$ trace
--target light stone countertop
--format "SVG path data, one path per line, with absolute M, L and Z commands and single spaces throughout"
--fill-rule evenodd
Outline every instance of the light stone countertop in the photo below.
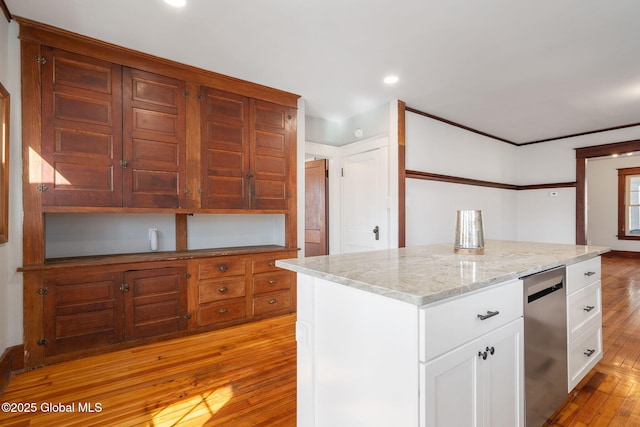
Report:
M 486 241 L 484 255 L 463 255 L 454 253 L 452 244 L 444 244 L 365 252 L 281 260 L 275 262 L 279 267 L 406 302 L 419 306 L 476 290 L 498 283 L 518 278 L 563 265 L 569 265 L 589 259 L 609 251 L 609 247 L 506 241 Z

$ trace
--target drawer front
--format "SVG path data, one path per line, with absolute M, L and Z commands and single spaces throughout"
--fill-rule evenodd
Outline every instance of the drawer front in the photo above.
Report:
M 523 313 L 523 284 L 521 280 L 515 280 L 498 285 L 477 292 L 461 296 L 455 299 L 423 307 L 420 311 L 420 360 L 426 362 L 460 345 L 521 317 Z
M 280 252 L 272 254 L 267 258 L 262 258 L 254 259 L 252 262 L 253 273 L 259 273 L 273 271 L 280 271 L 281 269 L 275 266 L 275 261 L 279 259 L 295 258 L 297 255 L 296 251 L 288 251 L 284 252 Z
M 246 302 L 244 298 L 240 299 L 208 304 L 199 306 L 198 311 L 198 326 L 205 326 L 219 323 L 223 323 L 246 318 Z
M 236 277 L 225 280 L 221 280 L 205 282 L 201 282 L 198 287 L 199 291 L 199 304 L 241 297 L 246 296 L 245 276 L 240 277 Z
M 596 364 L 602 357 L 602 329 L 598 324 L 587 331 L 574 342 L 569 345 L 568 363 L 569 367 L 568 392 L 570 392 L 586 375 Z
M 291 292 L 287 290 L 288 291 L 281 291 L 259 296 L 253 297 L 253 314 L 257 316 L 278 312 L 290 310 L 292 306 L 292 297 Z
M 253 290 L 254 294 L 261 294 L 280 290 L 291 289 L 294 273 L 281 270 L 276 272 L 264 273 L 258 274 L 253 277 Z
M 199 263 L 198 276 L 199 281 L 213 278 L 218 278 L 227 277 L 245 274 L 245 257 L 217 257 L 205 260 Z
M 566 269 L 567 277 L 567 290 L 568 294 L 572 293 L 600 280 L 601 278 L 601 257 L 597 257 L 572 265 L 568 265 Z
M 601 323 L 601 282 L 598 281 L 578 291 L 567 296 L 567 310 L 569 330 L 568 339 L 570 343 L 592 325 Z

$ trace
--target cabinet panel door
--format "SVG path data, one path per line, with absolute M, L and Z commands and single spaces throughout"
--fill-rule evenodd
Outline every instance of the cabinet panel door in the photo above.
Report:
M 49 293 L 44 296 L 44 338 L 49 342 L 45 347 L 45 356 L 49 356 L 103 346 L 120 342 L 124 339 L 124 325 L 122 321 L 123 305 L 123 296 L 119 289 L 123 274 L 110 272 L 102 273 L 57 273 L 53 272 L 45 276 L 44 284 Z
M 253 175 L 252 180 L 251 209 L 282 210 L 286 209 L 290 191 L 287 179 L 293 172 L 291 159 L 293 155 L 291 144 L 291 124 L 294 119 L 293 113 L 290 108 L 252 99 L 252 109 L 253 125 L 251 137 L 251 159 L 250 168 Z
M 123 75 L 123 159 L 128 163 L 124 170 L 124 206 L 143 207 L 176 208 L 184 205 L 185 171 L 186 153 L 185 82 L 134 69 L 124 68 Z
M 129 340 L 161 335 L 180 331 L 187 328 L 187 320 L 184 316 L 187 312 L 186 267 L 168 267 L 164 268 L 124 272 L 124 283 L 128 285 L 129 289 L 125 296 L 126 339 Z
M 41 52 L 46 61 L 41 67 L 42 77 L 42 183 L 49 187 L 43 192 L 42 203 L 49 206 L 122 206 L 122 175 L 119 163 L 122 153 L 122 111 L 121 67 L 115 64 L 56 49 L 44 47 Z
M 201 142 L 202 146 L 201 159 L 201 177 L 202 193 L 201 206 L 206 209 L 249 209 L 249 98 L 209 88 L 202 88 L 201 119 Z

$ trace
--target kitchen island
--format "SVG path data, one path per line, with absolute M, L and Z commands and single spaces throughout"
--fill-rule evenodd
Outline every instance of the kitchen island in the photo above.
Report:
M 484 255 L 454 255 L 453 245 L 439 245 L 276 261 L 278 266 L 298 273 L 298 315 L 296 334 L 298 345 L 298 426 L 401 426 L 470 425 L 513 426 L 524 425 L 523 317 L 523 293 L 521 277 L 561 266 L 568 266 L 567 281 L 579 281 L 580 268 L 594 269 L 596 259 L 599 286 L 599 254 L 609 251 L 603 247 L 498 241 L 487 241 Z M 585 321 L 577 320 L 591 333 L 600 321 L 599 308 Z M 593 335 L 600 339 L 599 349 L 584 367 L 591 367 L 601 354 L 601 336 L 600 332 Z

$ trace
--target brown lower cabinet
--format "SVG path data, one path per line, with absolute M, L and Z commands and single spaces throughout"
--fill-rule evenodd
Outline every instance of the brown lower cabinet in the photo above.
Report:
M 25 366 L 31 367 L 163 339 L 220 328 L 295 311 L 295 274 L 275 266 L 275 260 L 296 257 L 297 250 L 285 249 L 209 256 L 182 254 L 179 260 L 162 259 L 162 254 L 153 260 L 142 254 L 141 262 L 132 262 L 134 255 L 123 256 L 123 263 L 113 263 L 119 256 L 76 259 L 69 259 L 36 269 L 25 270 L 25 293 L 38 296 L 30 299 L 34 310 L 25 311 Z M 40 303 L 42 308 L 42 316 L 34 315 Z

